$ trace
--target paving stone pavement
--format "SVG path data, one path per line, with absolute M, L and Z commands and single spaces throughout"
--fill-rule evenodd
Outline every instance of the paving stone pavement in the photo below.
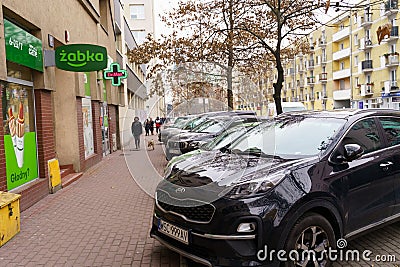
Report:
M 52 195 L 50 195 L 27 210 L 21 213 L 21 232 L 0 248 L 0 266 L 137 266 L 172 267 L 179 266 L 179 255 L 165 248 L 149 236 L 149 232 L 152 215 L 153 199 L 140 188 L 132 178 L 126 163 L 123 151 L 118 151 L 102 159 L 103 161 L 87 171 L 78 181 Z M 148 154 L 152 156 L 159 155 L 159 159 L 153 157 L 153 162 L 166 165 L 161 159 L 161 153 Z M 142 161 L 146 160 L 146 154 L 144 148 L 140 151 L 131 151 L 141 155 Z M 136 166 L 144 166 L 141 161 L 136 161 Z M 157 166 L 158 171 L 162 170 L 163 166 Z M 140 173 L 141 168 L 137 168 L 135 172 Z
M 141 150 L 137 151 L 129 147 L 122 151 L 118 151 L 104 158 L 102 162 L 91 168 L 76 182 L 54 194 L 50 195 L 27 210 L 21 213 L 21 232 L 0 249 L 0 267 L 5 266 L 148 266 L 154 267 L 201 266 L 189 263 L 177 254 L 167 249 L 148 236 L 151 221 L 153 205 L 152 195 L 156 184 L 162 177 L 166 162 L 162 147 L 158 142 L 156 136 L 143 137 Z M 400 223 L 395 223 L 348 242 L 348 248 L 360 251 L 368 250 L 372 251 L 372 260 L 376 255 L 395 256 L 395 262 L 344 261 L 335 263 L 333 267 L 346 266 L 400 266 Z M 146 146 L 149 139 L 154 140 L 155 150 L 148 150 Z

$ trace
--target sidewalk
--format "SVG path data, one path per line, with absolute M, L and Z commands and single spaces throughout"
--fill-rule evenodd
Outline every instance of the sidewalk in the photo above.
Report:
M 152 215 L 153 199 L 141 190 L 129 173 L 123 152 L 118 151 L 104 158 L 102 162 L 90 169 L 77 181 L 53 195 L 48 196 L 21 214 L 21 232 L 0 249 L 0 266 L 155 266 L 172 267 L 179 266 L 179 255 L 170 251 L 148 236 Z M 135 175 L 143 179 L 155 174 L 154 169 L 148 170 L 149 159 L 143 147 L 141 151 L 126 151 L 128 166 L 135 166 Z M 150 153 L 155 151 L 148 151 L 153 162 L 158 164 L 157 170 L 162 171 L 164 163 L 162 153 Z M 161 145 L 156 145 L 157 150 L 161 149 Z

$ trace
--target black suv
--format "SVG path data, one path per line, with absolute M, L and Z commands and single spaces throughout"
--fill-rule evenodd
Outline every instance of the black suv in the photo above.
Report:
M 198 154 L 169 167 L 164 180 L 160 182 L 156 190 L 154 214 L 151 235 L 169 248 L 195 261 L 208 266 L 329 266 L 331 262 L 325 251 L 336 248 L 336 240 L 347 239 L 400 217 L 400 112 L 391 110 L 350 110 L 290 113 L 279 116 L 272 121 L 261 124 L 225 149 Z M 287 252 L 285 261 L 275 255 L 266 254 L 266 249 Z M 304 257 L 302 252 L 314 253 L 314 257 Z
M 199 148 L 201 144 L 207 143 L 217 136 L 221 134 L 226 130 L 236 126 L 244 125 L 244 124 L 258 121 L 257 117 L 253 115 L 248 115 L 244 116 L 221 116 L 208 118 L 206 121 L 190 131 L 181 133 L 174 136 L 169 139 L 166 146 L 166 157 L 168 161 L 175 156 L 181 155 Z

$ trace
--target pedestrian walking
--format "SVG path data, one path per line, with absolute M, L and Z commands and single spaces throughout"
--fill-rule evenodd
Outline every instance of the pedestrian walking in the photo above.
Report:
M 134 138 L 135 142 L 135 145 L 136 149 L 140 149 L 140 136 L 142 133 L 142 126 L 141 122 L 140 122 L 138 117 L 135 117 L 133 122 L 132 123 L 131 128 L 132 134 Z
M 154 122 L 151 117 L 149 120 L 149 128 L 152 136 L 153 134 L 154 136 Z
M 145 132 L 145 136 L 149 136 L 150 128 L 150 126 L 149 119 L 146 119 L 144 123 Z
M 155 121 L 156 129 L 156 133 L 158 134 L 160 131 L 161 123 L 161 119 L 158 117 L 157 116 Z

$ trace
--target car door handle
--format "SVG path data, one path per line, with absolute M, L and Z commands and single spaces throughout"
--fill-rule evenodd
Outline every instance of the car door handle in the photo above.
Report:
M 381 163 L 379 166 L 385 171 L 387 171 L 392 164 L 393 166 L 393 163 L 389 161 L 387 162 Z

